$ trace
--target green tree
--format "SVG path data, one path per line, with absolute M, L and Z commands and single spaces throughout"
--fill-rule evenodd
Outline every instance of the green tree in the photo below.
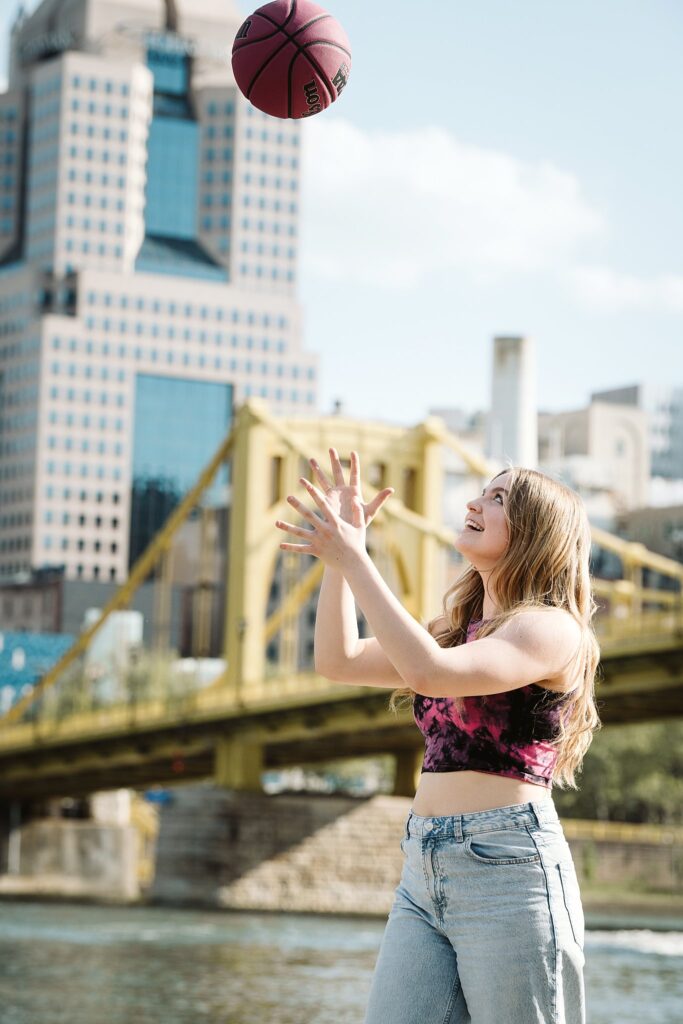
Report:
M 596 734 L 583 763 L 583 769 L 577 779 L 579 791 L 553 789 L 553 797 L 561 815 L 579 818 L 674 825 L 683 824 L 683 720 L 605 727 Z

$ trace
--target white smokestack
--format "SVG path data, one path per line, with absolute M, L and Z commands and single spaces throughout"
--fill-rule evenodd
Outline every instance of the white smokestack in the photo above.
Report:
M 488 421 L 487 444 L 487 455 L 493 459 L 504 462 L 509 459 L 514 465 L 536 468 L 538 455 L 537 426 L 535 348 L 531 339 L 524 337 L 495 337 L 494 342 L 491 406 Z

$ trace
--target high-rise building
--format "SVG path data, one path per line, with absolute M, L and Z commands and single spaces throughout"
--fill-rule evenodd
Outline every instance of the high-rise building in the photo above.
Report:
M 64 565 L 67 579 L 118 581 L 226 434 L 236 405 L 252 394 L 266 398 L 275 414 L 316 412 L 317 357 L 302 348 L 300 309 L 296 298 L 300 141 L 300 122 L 273 119 L 250 106 L 234 86 L 229 51 L 242 17 L 228 0 L 45 0 L 31 16 L 20 15 L 11 32 L 9 85 L 0 102 L 0 579 L 46 565 Z

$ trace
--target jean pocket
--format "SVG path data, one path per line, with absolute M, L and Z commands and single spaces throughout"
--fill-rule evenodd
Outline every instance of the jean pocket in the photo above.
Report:
M 585 933 L 585 923 L 579 885 L 573 865 L 566 863 L 558 863 L 557 868 L 559 875 L 562 895 L 573 937 L 578 946 L 583 950 Z
M 509 865 L 538 863 L 541 859 L 534 840 L 527 826 L 523 826 L 476 833 L 465 837 L 464 850 L 469 857 L 477 862 L 492 865 Z

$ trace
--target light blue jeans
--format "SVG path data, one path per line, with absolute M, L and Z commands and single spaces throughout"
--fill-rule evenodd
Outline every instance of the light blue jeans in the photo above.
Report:
M 585 1024 L 584 959 L 584 919 L 576 871 L 554 802 L 550 799 L 452 816 L 425 817 L 409 812 L 401 845 L 404 856 L 403 870 L 381 943 L 364 1024 Z

